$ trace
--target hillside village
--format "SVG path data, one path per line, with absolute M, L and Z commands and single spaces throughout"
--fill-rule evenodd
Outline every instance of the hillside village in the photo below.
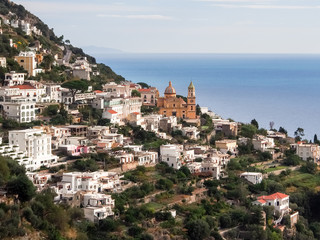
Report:
M 9 1 L 1 1 L 0 50 L 0 111 L 1 115 L 0 152 L 0 239 L 269 239 L 320 239 L 319 196 L 320 177 L 318 167 L 320 160 L 320 147 L 316 135 L 313 143 L 303 139 L 304 131 L 299 127 L 291 138 L 284 128 L 274 129 L 272 122 L 269 130 L 261 128 L 255 119 L 246 124 L 223 118 L 205 107 L 197 104 L 197 86 L 192 83 L 186 83 L 185 93 L 176 93 L 173 80 L 161 94 L 156 86 L 149 86 L 147 82 L 133 83 L 116 74 L 107 66 L 96 63 L 95 59 L 54 34 L 44 23 L 23 8 Z

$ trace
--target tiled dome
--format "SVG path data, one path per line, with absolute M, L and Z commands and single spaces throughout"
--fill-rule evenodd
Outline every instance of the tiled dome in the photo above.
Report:
M 165 94 L 176 94 L 176 90 L 175 89 L 172 85 L 171 81 L 170 80 L 169 85 L 165 90 Z

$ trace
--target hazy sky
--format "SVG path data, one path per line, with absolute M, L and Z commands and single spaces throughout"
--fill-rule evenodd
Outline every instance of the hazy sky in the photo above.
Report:
M 30 11 L 38 16 L 53 29 L 58 36 L 63 35 L 75 45 L 80 47 L 91 45 L 118 49 L 128 52 L 156 53 L 160 52 L 187 53 L 320 53 L 320 0 L 88 0 L 12 0 L 23 5 Z

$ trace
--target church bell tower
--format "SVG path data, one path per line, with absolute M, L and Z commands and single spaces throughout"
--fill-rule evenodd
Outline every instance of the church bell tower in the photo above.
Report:
M 193 86 L 192 80 L 188 88 L 187 106 L 187 118 L 192 119 L 196 119 L 196 104 L 195 89 L 194 84 Z

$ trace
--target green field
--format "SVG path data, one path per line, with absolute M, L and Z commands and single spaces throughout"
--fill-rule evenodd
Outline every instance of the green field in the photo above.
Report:
M 302 188 L 301 190 L 307 189 L 311 189 L 313 190 L 318 189 L 316 188 L 320 186 L 320 175 L 318 174 L 312 175 L 314 174 L 304 173 L 300 173 L 302 172 L 294 171 L 296 172 L 292 172 L 289 177 L 288 176 L 284 182 L 284 185 L 288 187 L 293 186 L 297 188 Z
M 164 205 L 154 202 L 151 202 L 144 205 L 148 207 L 146 208 L 151 208 L 155 210 L 158 210 L 164 207 Z
M 267 173 L 279 170 L 283 170 L 282 169 L 284 170 L 289 167 L 285 166 L 276 166 L 278 167 L 270 168 L 269 168 L 265 170 Z

